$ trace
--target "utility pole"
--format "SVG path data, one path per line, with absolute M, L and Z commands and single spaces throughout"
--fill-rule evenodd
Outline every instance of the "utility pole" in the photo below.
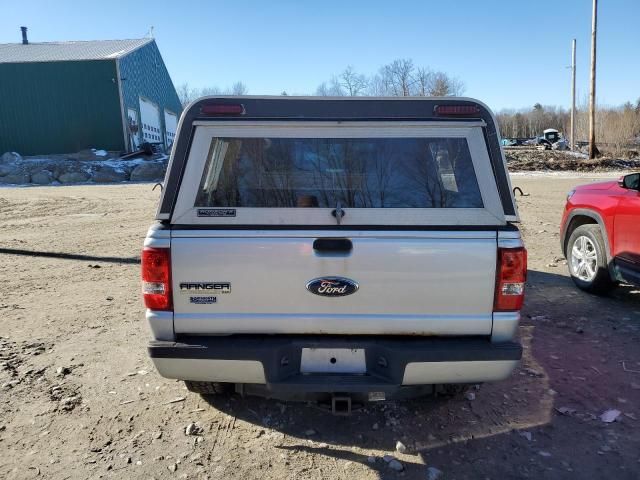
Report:
M 589 124 L 589 158 L 591 159 L 595 158 L 596 151 L 595 138 L 595 112 L 596 90 L 596 51 L 597 29 L 597 0 L 593 0 L 592 24 L 591 45 L 591 63 L 590 86 Z
M 572 44 L 572 61 L 571 65 L 572 73 L 572 86 L 571 90 L 572 98 L 572 102 L 570 122 L 571 122 L 570 127 L 571 133 L 570 144 L 570 148 L 573 152 L 576 147 L 576 141 L 575 136 L 576 128 L 575 121 L 576 99 L 576 39 L 573 39 Z

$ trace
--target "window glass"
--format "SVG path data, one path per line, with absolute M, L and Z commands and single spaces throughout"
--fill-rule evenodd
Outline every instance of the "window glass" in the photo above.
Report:
M 257 207 L 286 208 L 305 207 L 334 208 L 339 204 L 344 208 L 482 208 L 483 204 L 466 139 L 461 138 L 212 138 L 195 205 L 197 207 Z

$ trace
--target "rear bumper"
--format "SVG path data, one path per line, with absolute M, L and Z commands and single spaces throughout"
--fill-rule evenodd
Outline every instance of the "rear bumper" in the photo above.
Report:
M 489 339 L 475 338 L 464 339 L 452 338 L 339 336 L 257 336 L 201 337 L 182 337 L 180 342 L 152 341 L 149 345 L 149 353 L 159 373 L 164 377 L 185 380 L 264 385 L 269 392 L 383 392 L 392 393 L 404 386 L 456 383 L 474 383 L 502 380 L 509 376 L 522 356 L 522 346 L 517 342 L 491 343 Z M 365 349 L 366 374 L 300 374 L 301 353 L 303 348 L 352 349 Z

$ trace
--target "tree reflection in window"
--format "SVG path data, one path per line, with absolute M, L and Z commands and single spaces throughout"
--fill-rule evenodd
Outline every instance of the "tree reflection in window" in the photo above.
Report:
M 196 202 L 196 207 L 333 208 L 339 203 L 344 208 L 483 208 L 482 200 L 466 140 L 461 138 L 213 138 L 211 143 Z

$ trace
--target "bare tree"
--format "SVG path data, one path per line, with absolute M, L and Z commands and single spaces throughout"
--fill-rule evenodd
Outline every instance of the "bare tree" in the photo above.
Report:
M 416 89 L 416 95 L 421 96 L 430 96 L 431 94 L 433 79 L 434 76 L 432 71 L 427 68 L 420 67 L 416 71 L 415 77 Z
M 332 77 L 330 81 L 321 83 L 316 90 L 316 95 L 323 96 L 357 96 L 361 95 L 378 96 L 436 96 L 461 95 L 465 89 L 462 81 L 443 72 L 435 72 L 427 67 L 416 67 L 411 59 L 398 59 L 381 67 L 376 74 L 369 76 L 357 73 L 353 67 L 349 66 L 340 74 Z
M 217 86 L 212 86 L 200 88 L 191 88 L 188 83 L 184 83 L 178 86 L 176 90 L 182 106 L 184 107 L 197 98 L 205 96 L 226 95 L 245 95 L 249 92 L 247 86 L 242 82 L 239 81 L 234 83 L 231 87 L 223 89 Z
M 198 93 L 196 89 L 191 88 L 186 82 L 178 86 L 176 90 L 180 101 L 182 106 L 184 107 L 196 98 L 198 97 Z
M 248 92 L 248 88 L 243 82 L 239 81 L 235 83 L 234 83 L 231 88 L 231 94 L 236 95 L 246 95 Z
M 462 82 L 455 78 L 449 76 L 443 72 L 434 72 L 431 77 L 431 84 L 429 92 L 429 96 L 460 96 L 464 90 L 464 86 Z
M 330 82 L 324 82 L 317 87 L 316 94 L 318 96 L 345 96 L 345 93 L 342 88 L 339 82 L 337 77 L 334 76 Z
M 414 73 L 415 75 L 415 68 L 412 60 L 408 59 L 398 59 L 382 67 L 379 73 L 386 88 L 389 94 L 396 96 L 411 96 L 415 82 Z
M 352 66 L 348 66 L 340 75 L 338 81 L 340 87 L 344 88 L 348 96 L 358 96 L 364 94 L 368 86 L 368 80 L 364 75 L 356 73 Z

